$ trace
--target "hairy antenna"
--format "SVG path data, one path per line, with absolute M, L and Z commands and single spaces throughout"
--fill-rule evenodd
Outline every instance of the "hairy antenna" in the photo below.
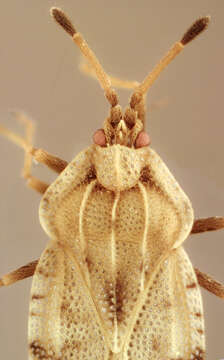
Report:
M 182 44 L 185 45 L 194 39 L 202 32 L 207 28 L 210 21 L 210 16 L 205 16 L 207 17 L 203 17 L 195 21 L 193 24 L 187 31 L 184 35 L 181 41 Z
M 54 7 L 52 7 L 50 11 L 51 15 L 55 20 L 72 38 L 84 56 L 90 64 L 91 68 L 93 68 L 95 72 L 99 82 L 101 86 L 105 92 L 106 97 L 110 103 L 112 107 L 116 106 L 118 103 L 118 98 L 115 92 L 112 88 L 110 78 L 106 73 L 103 68 L 93 51 L 90 48 L 80 33 L 76 31 L 73 25 L 69 19 L 61 9 Z
M 52 16 L 58 24 L 62 26 L 62 27 L 69 35 L 73 37 L 76 32 L 76 31 L 70 20 L 66 17 L 64 13 L 61 9 L 53 7 L 52 7 L 50 11 Z
M 184 35 L 180 41 L 175 43 L 167 53 L 147 76 L 143 81 L 136 89 L 131 98 L 130 105 L 133 109 L 138 104 L 142 97 L 148 90 L 152 85 L 164 68 L 184 49 L 185 45 L 191 41 L 207 28 L 210 20 L 210 16 L 206 16 L 196 20 L 193 24 Z

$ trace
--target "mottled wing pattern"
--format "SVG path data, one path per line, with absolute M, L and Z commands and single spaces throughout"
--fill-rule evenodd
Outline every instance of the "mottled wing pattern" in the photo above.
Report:
M 29 360 L 45 360 L 100 359 L 104 360 L 108 359 L 181 360 L 203 360 L 205 351 L 203 316 L 200 292 L 192 266 L 183 248 L 176 249 L 161 266 L 152 284 L 148 290 L 129 339 L 121 353 L 112 355 L 108 350 L 107 344 L 103 332 L 103 325 L 92 298 L 79 271 L 78 266 L 62 248 L 53 242 L 43 253 L 34 276 L 31 297 L 29 328 Z
M 31 293 L 30 313 L 29 322 L 29 360 L 61 360 L 84 359 L 95 359 L 103 360 L 108 358 L 108 353 L 100 324 L 100 320 L 94 304 L 77 265 L 69 256 L 66 251 L 55 242 L 51 242 L 42 255 L 34 275 Z
M 194 271 L 186 253 L 182 247 L 180 247 L 172 252 L 161 266 L 152 283 L 148 290 L 141 309 L 138 314 L 129 342 L 126 346 L 127 359 L 158 360 L 201 360 L 205 359 L 205 347 L 204 328 L 202 304 L 199 286 Z

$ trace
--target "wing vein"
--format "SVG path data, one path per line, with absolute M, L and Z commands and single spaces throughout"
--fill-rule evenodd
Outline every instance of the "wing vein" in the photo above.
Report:
M 112 215 L 112 222 L 111 241 L 111 252 L 112 272 L 112 276 L 114 288 L 114 293 L 115 309 L 117 305 L 116 292 L 116 283 L 117 273 L 116 244 L 116 238 L 115 233 L 116 223 L 115 225 L 116 217 L 116 213 L 117 205 L 119 201 L 120 197 L 120 192 L 117 192 L 115 196 L 111 217 Z M 114 319 L 114 352 L 118 351 L 118 329 L 117 316 L 115 316 Z
M 143 199 L 145 216 L 145 224 L 142 242 L 142 270 L 140 284 L 141 282 L 141 291 L 145 290 L 144 289 L 145 281 L 145 262 L 147 246 L 147 240 L 149 228 L 149 210 L 148 201 L 147 192 L 144 186 L 144 185 L 139 182 L 138 185 L 142 195 Z
M 92 191 L 96 184 L 96 180 L 95 180 L 88 184 L 82 200 L 80 208 L 79 223 L 79 228 L 80 240 L 82 251 L 84 264 L 87 256 L 87 242 L 86 242 L 84 233 L 83 224 L 84 215 L 87 202 Z M 91 285 L 90 283 L 90 279 L 88 267 L 86 265 L 86 270 L 85 274 L 86 280 L 89 286 Z

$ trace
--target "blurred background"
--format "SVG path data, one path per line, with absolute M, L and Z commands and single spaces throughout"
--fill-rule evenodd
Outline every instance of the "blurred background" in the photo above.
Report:
M 179 39 L 194 20 L 201 16 L 211 14 L 212 20 L 209 29 L 188 46 L 161 75 L 148 94 L 147 126 L 152 140 L 152 146 L 160 155 L 192 201 L 196 217 L 205 217 L 224 214 L 224 169 L 223 160 L 224 150 L 223 135 L 224 129 L 223 112 L 224 14 L 224 2 L 219 0 L 178 1 L 118 0 L 107 2 L 102 0 L 88 1 L 83 0 L 57 1 L 8 0 L 1 3 L 0 22 L 0 123 L 23 135 L 23 130 L 9 114 L 9 110 L 22 109 L 34 119 L 36 125 L 35 146 L 44 148 L 51 153 L 69 161 L 80 151 L 90 144 L 93 132 L 101 126 L 108 112 L 109 107 L 97 82 L 79 72 L 78 68 L 80 53 L 71 40 L 49 17 L 50 6 L 60 6 L 69 14 L 75 25 L 83 34 L 108 72 L 125 79 L 142 80 L 175 41 Z M 40 196 L 32 190 L 27 189 L 20 175 L 23 164 L 23 151 L 3 138 L 0 138 L 0 158 L 1 164 L 0 183 L 1 187 L 0 202 L 0 274 L 4 274 L 39 257 L 49 239 L 39 225 L 38 212 Z M 0 358 L 6 360 L 27 360 L 27 321 L 31 278 L 0 290 Z M 224 230 L 191 236 L 186 242 L 186 248 L 194 266 L 224 282 L 223 260 L 224 248 Z M 224 359 L 224 302 L 202 289 L 206 325 L 208 360 Z M 52 182 L 56 176 L 37 164 L 33 169 L 33 174 L 46 181 Z M 121 104 L 126 105 L 130 95 L 129 91 L 119 90 Z M 165 104 L 158 109 L 157 103 Z

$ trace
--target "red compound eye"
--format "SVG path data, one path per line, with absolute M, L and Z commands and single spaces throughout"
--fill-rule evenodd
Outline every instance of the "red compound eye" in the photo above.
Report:
M 103 129 L 100 129 L 98 130 L 94 133 L 93 138 L 94 143 L 100 146 L 106 146 L 106 137 Z
M 150 139 L 149 135 L 145 132 L 143 131 L 139 133 L 136 139 L 135 143 L 135 147 L 138 148 L 144 147 L 150 145 L 151 140 Z

